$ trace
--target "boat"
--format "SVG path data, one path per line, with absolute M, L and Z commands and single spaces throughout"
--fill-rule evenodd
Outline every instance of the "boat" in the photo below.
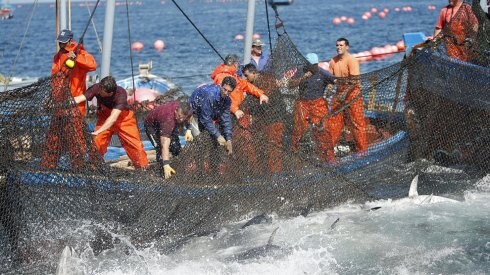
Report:
M 0 132 L 0 151 L 4 153 L 0 159 L 0 170 L 3 176 L 0 211 L 1 235 L 8 244 L 8 253 L 0 250 L 2 260 L 0 270 L 35 270 L 39 273 L 51 273 L 61 250 L 70 241 L 81 249 L 105 242 L 97 236 L 100 231 L 113 236 L 129 236 L 132 246 L 153 244 L 164 252 L 186 237 L 203 235 L 251 213 L 275 212 L 281 215 L 306 215 L 313 210 L 319 210 L 353 200 L 365 201 L 369 197 L 363 188 L 368 184 L 361 180 L 379 172 L 392 173 L 395 158 L 403 159 L 406 140 L 404 132 L 403 99 L 407 76 L 404 62 L 363 75 L 361 80 L 366 109 L 365 116 L 374 127 L 370 147 L 365 155 L 341 155 L 344 147 L 350 147 L 348 134 L 338 149 L 341 166 L 329 167 L 299 158 L 291 149 L 288 128 L 282 138 L 282 162 L 285 168 L 277 173 L 247 164 L 247 154 L 226 155 L 222 147 L 216 147 L 210 135 L 199 135 L 171 163 L 178 173 L 167 182 L 160 178 L 158 169 L 146 171 L 131 171 L 110 167 L 98 155 L 92 156 L 96 149 L 89 131 L 85 130 L 82 137 L 73 125 L 81 120 L 72 113 L 78 110 L 71 101 L 53 102 L 49 78 L 37 87 L 0 95 Z M 308 64 L 285 32 L 277 37 L 276 49 L 270 59 L 272 74 L 281 76 L 290 69 Z M 52 130 L 62 140 L 63 154 L 56 169 L 43 168 L 41 164 L 50 123 L 53 118 L 64 124 Z M 286 98 L 274 118 L 284 121 L 284 129 L 292 125 L 292 106 L 299 93 L 293 89 L 285 89 L 282 93 Z M 274 130 L 266 127 L 253 130 L 260 134 L 252 145 L 260 148 L 269 141 L 267 134 Z M 70 159 L 71 149 L 85 159 L 82 168 Z M 389 189 L 391 185 L 375 182 L 379 186 Z M 74 137 L 82 139 L 82 143 L 73 144 Z M 260 154 L 267 154 L 267 150 L 260 150 Z M 406 192 L 405 188 L 393 192 Z M 377 170 L 370 169 L 374 163 Z
M 472 11 L 478 21 L 478 33 L 470 23 L 464 30 L 468 37 L 459 42 L 451 33 L 441 32 L 442 38 L 421 43 L 407 56 L 409 85 L 407 91 L 406 101 L 408 105 L 406 111 L 409 136 L 411 141 L 409 151 L 412 159 L 418 159 L 422 158 L 434 161 L 440 165 L 452 167 L 461 166 L 484 173 L 490 171 L 490 95 L 487 90 L 490 79 L 490 20 L 488 14 L 488 3 L 473 1 L 472 6 Z M 458 51 L 445 52 L 447 48 L 458 49 Z
M 12 90 L 26 86 L 31 84 L 39 80 L 39 78 L 31 77 L 9 77 L 7 78 L 0 74 L 0 92 L 2 92 L 8 90 Z
M 13 18 L 14 14 L 14 12 L 15 8 L 11 5 L 6 3 L 3 3 L 0 7 L 0 18 L 1 20 L 5 20 Z
M 273 5 L 271 6 L 284 5 L 291 5 L 293 2 L 293 0 L 269 0 L 269 4 Z

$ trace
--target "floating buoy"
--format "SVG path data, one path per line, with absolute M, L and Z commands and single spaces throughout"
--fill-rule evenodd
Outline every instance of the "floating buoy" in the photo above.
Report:
M 333 24 L 336 25 L 340 24 L 341 23 L 341 19 L 337 17 L 335 17 L 332 21 Z
M 240 34 L 237 34 L 234 39 L 237 40 L 243 40 L 244 39 L 244 35 Z
M 159 52 L 163 51 L 163 50 L 165 47 L 165 45 L 163 41 L 161 40 L 156 40 L 154 43 L 154 48 Z
M 142 43 L 138 41 L 136 42 L 135 42 L 131 45 L 131 49 L 134 51 L 141 51 L 144 47 L 143 43 Z
M 377 11 L 377 8 L 373 8 L 375 7 L 371 8 L 371 12 L 373 13 L 377 13 L 378 9 Z
M 346 21 L 347 19 L 347 17 L 346 16 L 342 16 L 340 17 L 341 21 Z
M 347 19 L 346 23 L 350 25 L 353 25 L 355 23 L 355 19 L 351 17 Z
M 370 18 L 368 16 L 364 14 L 364 16 L 363 14 L 361 18 L 364 20 L 368 20 Z
M 400 12 L 400 7 L 399 9 L 398 7 L 394 9 L 396 13 L 397 12 Z
M 363 14 L 366 15 L 369 19 L 372 15 L 372 13 L 368 11 Z
M 254 33 L 252 37 L 254 39 L 260 39 L 261 35 L 260 37 L 260 34 L 256 33 Z
M 378 13 L 378 16 L 382 19 L 384 19 L 386 15 L 386 13 L 382 11 Z
M 388 14 L 389 10 L 388 8 L 384 8 L 383 10 L 386 14 L 387 12 Z
M 396 48 L 397 46 L 398 51 L 402 51 L 405 50 L 405 45 L 403 40 L 398 41 L 396 44 Z

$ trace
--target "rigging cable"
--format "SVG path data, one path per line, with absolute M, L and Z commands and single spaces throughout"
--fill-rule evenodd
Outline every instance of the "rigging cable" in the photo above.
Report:
M 134 76 L 133 59 L 131 47 L 131 33 L 130 24 L 129 9 L 129 5 L 128 0 L 126 0 L 126 8 L 127 22 L 128 32 L 129 52 L 131 68 L 132 81 L 133 95 L 133 102 L 136 103 L 136 92 Z
M 34 2 L 32 10 L 24 33 L 19 47 L 15 58 L 13 63 L 11 69 L 7 75 L 7 80 L 10 79 L 15 71 L 16 64 L 18 59 L 20 55 L 20 52 L 23 46 L 24 42 L 26 38 L 27 33 L 30 27 L 31 22 L 34 14 L 34 12 L 38 3 L 38 0 L 34 0 Z M 5 92 L 8 89 L 9 81 L 8 81 L 7 82 L 4 89 Z
M 92 17 L 91 21 L 92 27 L 93 27 L 97 42 L 99 48 L 99 52 L 102 52 L 102 44 L 99 37 L 98 32 L 96 28 L 95 24 Z M 88 3 L 86 0 L 85 3 L 87 10 L 89 14 L 90 17 L 91 13 L 91 12 L 89 8 Z
M 176 0 L 172 0 L 172 1 L 180 11 L 186 18 L 191 24 L 198 32 L 208 44 L 222 60 L 223 62 L 224 60 L 224 59 L 216 49 L 211 43 L 197 27 L 187 15 L 175 1 Z
M 264 0 L 266 12 L 267 25 L 268 31 L 269 40 L 270 48 L 271 56 L 272 54 L 272 49 L 273 51 L 272 45 L 272 41 L 270 27 L 269 14 L 268 9 L 268 5 L 267 1 L 269 0 Z

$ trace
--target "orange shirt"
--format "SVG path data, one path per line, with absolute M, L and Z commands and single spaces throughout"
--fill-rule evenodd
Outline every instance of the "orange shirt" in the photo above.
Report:
M 96 70 L 96 62 L 94 57 L 84 49 L 83 45 L 81 45 L 78 51 L 76 59 L 75 67 L 71 70 L 70 77 L 70 86 L 71 94 L 73 97 L 81 95 L 85 92 L 86 88 L 86 76 L 88 72 Z M 54 74 L 61 70 L 65 66 L 64 64 L 68 56 L 68 52 L 60 50 L 54 57 L 51 74 Z M 74 51 L 78 43 L 72 41 L 70 44 L 65 47 L 66 51 Z M 78 105 L 82 114 L 85 115 L 85 103 L 83 102 Z
M 222 64 L 219 64 L 215 69 L 211 75 L 211 77 L 215 85 L 221 85 L 221 83 L 226 76 L 231 76 L 235 78 L 237 85 L 233 91 L 229 95 L 231 102 L 230 111 L 234 114 L 239 108 L 245 97 L 245 92 L 254 96 L 259 97 L 265 93 L 261 90 L 248 81 L 241 78 L 236 75 L 236 69 L 234 66 L 230 66 Z

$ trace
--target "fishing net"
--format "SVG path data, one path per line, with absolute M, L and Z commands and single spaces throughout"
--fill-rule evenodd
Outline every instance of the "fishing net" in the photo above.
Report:
M 270 104 L 260 104 L 255 96 L 247 96 L 241 107 L 245 114 L 242 119 L 233 121 L 233 155 L 228 155 L 206 131 L 185 145 L 179 155 L 172 158 L 171 165 L 178 173 L 168 180 L 162 179 L 160 167 L 150 155 L 150 169 L 146 171 L 114 167 L 105 162 L 94 143 L 89 129 L 93 129 L 93 114 L 83 117 L 71 97 L 68 81 L 69 72 L 61 72 L 29 86 L 0 93 L 0 169 L 1 173 L 0 210 L 0 272 L 5 273 L 54 273 L 61 250 L 68 244 L 78 251 L 91 250 L 94 255 L 111 248 L 125 235 L 138 247 L 153 246 L 169 254 L 190 237 L 210 234 L 225 224 L 258 214 L 274 212 L 281 216 L 306 215 L 311 211 L 322 209 L 350 201 L 362 202 L 368 199 L 405 196 L 413 173 L 402 170 L 407 162 L 422 159 L 447 165 L 468 165 L 480 171 L 489 171 L 490 100 L 485 88 L 490 82 L 488 63 L 488 45 L 479 33 L 471 47 L 471 63 L 445 56 L 448 40 L 428 42 L 418 47 L 405 61 L 356 77 L 338 78 L 326 84 L 322 100 L 314 103 L 303 99 L 304 85 L 291 85 L 312 67 L 295 46 L 286 32 L 278 35 L 269 63 L 254 83 L 270 97 Z M 327 144 L 333 128 L 341 128 L 336 144 Z M 367 149 L 359 151 L 359 128 L 364 133 Z M 488 26 L 488 18 L 478 16 L 480 31 Z M 363 114 L 363 122 L 353 121 L 354 112 Z M 344 99 L 338 96 L 340 89 L 349 91 Z M 137 117 L 140 123 L 145 112 L 139 108 Z M 433 186 L 429 190 L 435 194 L 442 192 Z M 327 108 L 317 106 L 318 102 L 327 102 Z M 324 152 L 327 147 L 332 150 L 333 156 Z M 301 119 L 308 122 L 299 126 Z

